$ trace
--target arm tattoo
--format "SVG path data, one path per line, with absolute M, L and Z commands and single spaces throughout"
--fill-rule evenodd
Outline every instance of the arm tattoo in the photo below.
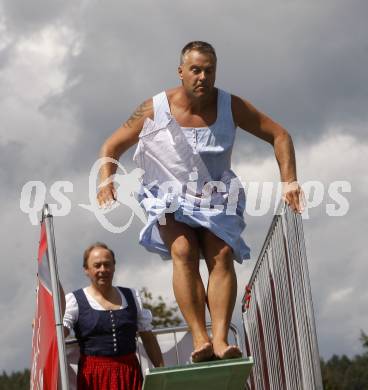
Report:
M 127 121 L 126 124 L 128 127 L 132 127 L 133 122 L 145 116 L 145 114 L 149 111 L 150 107 L 150 104 L 147 102 L 143 102 L 135 111 L 130 117 Z

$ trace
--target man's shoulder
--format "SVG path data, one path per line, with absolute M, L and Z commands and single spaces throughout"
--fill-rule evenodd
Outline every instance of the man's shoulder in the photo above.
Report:
M 171 100 L 176 97 L 180 95 L 180 87 L 175 87 L 173 88 L 169 88 L 171 89 L 164 90 L 158 93 L 157 95 L 164 93 L 166 94 L 168 100 Z
M 148 102 L 151 101 L 157 96 L 159 96 L 163 94 L 166 94 L 167 98 L 172 97 L 177 94 L 180 87 L 173 87 L 175 88 L 164 89 L 156 93 L 151 97 L 145 100 L 147 101 L 144 102 Z
M 75 294 L 75 291 L 74 291 L 66 294 L 65 297 L 66 308 L 70 308 L 76 306 L 77 306 L 77 298 Z
M 67 293 L 65 295 L 66 300 L 69 299 L 74 298 L 75 297 L 74 292 L 75 291 Z
M 129 291 L 134 295 L 138 294 L 137 293 L 137 292 L 135 288 L 127 287 L 119 285 L 115 285 L 117 286 L 113 286 L 122 292 L 125 291 Z
M 125 298 L 126 300 L 126 294 L 129 294 L 134 300 L 137 306 L 137 304 L 141 299 L 139 290 L 129 287 L 115 286 L 119 291 Z
M 74 295 L 79 294 L 84 291 L 86 291 L 87 287 L 81 287 L 79 288 L 74 290 L 68 293 L 67 295 L 72 294 Z

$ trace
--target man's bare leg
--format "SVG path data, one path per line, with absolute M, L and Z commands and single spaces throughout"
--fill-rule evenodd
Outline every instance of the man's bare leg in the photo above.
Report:
M 173 215 L 169 214 L 166 217 L 166 225 L 160 225 L 159 228 L 161 237 L 169 249 L 173 260 L 173 283 L 174 293 L 180 309 L 191 330 L 193 339 L 194 349 L 192 356 L 193 362 L 197 362 L 209 360 L 213 355 L 213 348 L 207 333 L 205 323 L 205 308 L 206 296 L 204 287 L 199 270 L 199 253 L 198 232 L 185 224 L 175 221 Z
M 241 352 L 238 347 L 228 344 L 228 333 L 237 293 L 237 283 L 233 260 L 233 253 L 231 248 L 222 240 L 209 231 L 204 229 L 200 233 L 200 244 L 205 257 L 209 273 L 207 296 L 212 323 L 213 345 L 215 355 L 222 359 L 241 357 Z

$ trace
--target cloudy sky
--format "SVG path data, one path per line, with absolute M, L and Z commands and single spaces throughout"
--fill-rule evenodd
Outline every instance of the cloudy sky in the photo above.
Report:
M 360 329 L 368 330 L 368 290 L 366 279 L 368 268 L 363 231 L 366 227 L 368 214 L 366 204 L 368 139 L 367 135 L 368 95 L 366 72 L 368 64 L 367 24 L 368 3 L 364 0 L 297 0 L 216 2 L 212 0 L 177 2 L 170 0 L 144 1 L 48 0 L 1 0 L 0 6 L 0 178 L 2 271 L 0 277 L 1 301 L 0 370 L 19 370 L 30 366 L 31 342 L 31 323 L 34 311 L 39 227 L 32 225 L 29 216 L 20 209 L 21 188 L 29 181 L 42 181 L 46 189 L 45 200 L 60 205 L 49 192 L 56 181 L 72 182 L 72 192 L 66 194 L 70 200 L 71 209 L 67 216 L 54 217 L 60 278 L 67 292 L 86 284 L 81 268 L 83 249 L 95 240 L 105 241 L 115 249 L 119 259 L 116 282 L 134 287 L 146 286 L 156 295 L 161 294 L 171 303 L 174 299 L 171 290 L 171 264 L 137 246 L 137 237 L 142 224 L 136 217 L 129 229 L 119 235 L 107 232 L 90 212 L 79 207 L 78 203 L 88 203 L 88 175 L 104 139 L 125 120 L 136 106 L 155 93 L 179 84 L 176 73 L 180 49 L 190 40 L 207 40 L 215 46 L 219 57 L 217 83 L 219 87 L 246 98 L 285 126 L 293 137 L 297 153 L 299 180 L 309 188 L 309 204 L 320 203 L 308 211 L 309 218 L 303 220 L 321 356 L 328 358 L 334 353 L 353 355 L 361 352 L 359 340 Z M 233 155 L 234 169 L 244 181 L 278 181 L 278 171 L 271 147 L 239 129 Z M 247 217 L 246 240 L 252 248 L 252 260 L 237 268 L 239 283 L 239 297 L 251 273 L 272 217 L 271 210 L 261 217 Z M 351 191 L 342 194 L 350 206 L 345 216 L 328 216 L 327 209 L 338 205 L 331 194 L 331 182 L 349 182 Z M 131 214 L 123 206 L 110 218 L 114 223 L 123 225 Z M 120 161 L 129 171 L 133 168 L 130 151 Z M 319 201 L 311 183 L 316 181 L 323 183 Z M 233 320 L 239 321 L 239 306 Z M 37 195 L 43 202 L 42 187 Z

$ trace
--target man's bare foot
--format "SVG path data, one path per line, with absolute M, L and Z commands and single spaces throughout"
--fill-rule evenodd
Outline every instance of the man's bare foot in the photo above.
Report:
M 191 355 L 191 359 L 193 363 L 197 363 L 211 360 L 213 357 L 214 352 L 212 344 L 209 342 L 204 343 L 200 348 L 194 350 Z
M 214 349 L 215 356 L 220 359 L 229 359 L 238 358 L 242 357 L 242 353 L 239 348 L 235 345 L 229 345 L 223 344 L 217 348 Z

